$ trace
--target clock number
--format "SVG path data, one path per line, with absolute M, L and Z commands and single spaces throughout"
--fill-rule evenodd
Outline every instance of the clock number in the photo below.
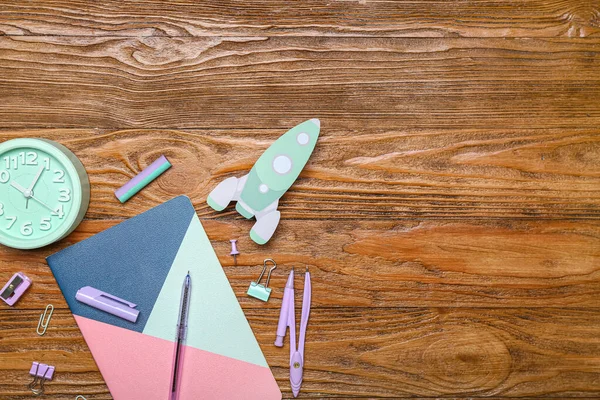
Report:
M 4 206 L 1 202 L 0 204 L 0 215 L 1 217 L 4 213 Z
M 49 158 L 45 158 L 44 161 L 45 168 L 48 172 L 50 169 L 50 160 Z
M 20 158 L 20 163 L 24 165 L 38 165 L 37 160 L 38 154 L 34 152 L 31 151 L 26 153 L 21 151 L 18 155 L 19 160 Z
M 53 216 L 57 216 L 61 219 L 63 218 L 64 214 L 64 212 L 63 205 L 61 205 L 57 207 L 52 213 Z
M 10 221 L 6 229 L 11 229 L 12 227 L 15 223 L 17 219 L 17 217 L 15 216 L 7 216 L 6 219 Z
M 65 172 L 62 170 L 55 170 L 54 173 L 55 175 L 59 175 L 58 176 L 54 178 L 53 182 L 56 183 L 63 183 L 65 182 L 64 178 Z
M 32 222 L 26 222 L 21 226 L 20 231 L 20 233 L 24 236 L 29 236 L 33 233 Z
M 40 230 L 45 231 L 47 231 L 51 229 L 51 219 L 49 218 L 42 218 L 40 224 Z
M 67 188 L 61 188 L 60 190 L 59 188 L 60 197 L 59 195 L 58 201 L 63 202 L 67 202 L 71 200 L 71 196 L 70 195 L 71 193 L 69 189 Z
M 26 155 L 26 160 L 25 164 L 28 165 L 38 165 L 37 159 L 38 155 L 37 153 L 33 152 L 27 152 Z
M 19 161 L 19 157 L 21 160 L 21 164 L 26 164 L 25 156 L 25 152 L 21 152 L 16 156 L 7 156 L 3 157 L 4 163 L 6 169 L 11 169 L 11 164 L 13 167 L 13 169 L 18 170 Z M 36 153 L 30 152 L 31 154 L 35 154 Z M 34 165 L 36 164 L 31 164 Z
M 10 179 L 10 174 L 7 170 L 3 170 L 1 171 L 0 172 L 0 183 L 7 183 Z
M 11 164 L 15 165 L 14 166 L 13 170 L 18 170 L 18 161 L 17 156 L 10 156 L 9 159 L 7 169 L 10 169 Z

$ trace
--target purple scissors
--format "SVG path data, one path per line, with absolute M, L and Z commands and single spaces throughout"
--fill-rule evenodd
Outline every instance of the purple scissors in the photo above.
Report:
M 310 274 L 307 267 L 305 277 L 303 299 L 299 338 L 297 349 L 296 346 L 296 330 L 294 297 L 294 270 L 291 271 L 285 287 L 282 303 L 277 331 L 277 337 L 275 342 L 275 346 L 282 347 L 287 328 L 290 327 L 290 378 L 291 386 L 294 397 L 298 396 L 302 382 L 304 361 L 304 349 L 306 330 L 310 312 L 311 300 L 311 283 Z

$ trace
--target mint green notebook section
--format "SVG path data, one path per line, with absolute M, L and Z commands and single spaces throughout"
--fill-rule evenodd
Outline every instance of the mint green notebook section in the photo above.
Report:
M 189 270 L 192 280 L 192 287 L 189 313 L 187 345 L 196 348 L 268 368 L 266 361 L 208 238 L 196 214 L 194 214 L 181 245 L 142 333 L 174 342 L 180 301 L 182 284 L 185 276 Z

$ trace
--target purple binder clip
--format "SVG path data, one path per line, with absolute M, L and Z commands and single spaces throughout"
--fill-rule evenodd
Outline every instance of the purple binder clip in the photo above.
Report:
M 98 309 L 135 323 L 139 314 L 139 310 L 135 310 L 136 304 L 130 302 L 122 299 L 89 286 L 80 288 L 76 294 L 76 299 L 81 302 Z
M 55 368 L 56 367 L 36 362 L 33 362 L 29 374 L 34 376 L 34 380 L 27 386 L 36 396 L 40 395 L 44 393 L 44 383 L 48 380 L 52 380 Z
M 28 289 L 32 282 L 30 278 L 29 278 L 21 272 L 16 272 L 11 278 L 2 289 L 0 292 L 0 298 L 10 306 L 12 306 L 17 302 L 24 292 Z

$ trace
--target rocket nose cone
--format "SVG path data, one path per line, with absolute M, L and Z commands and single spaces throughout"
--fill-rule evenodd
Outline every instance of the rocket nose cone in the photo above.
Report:
M 320 120 L 316 118 L 309 120 L 314 124 L 319 128 L 320 128 Z

